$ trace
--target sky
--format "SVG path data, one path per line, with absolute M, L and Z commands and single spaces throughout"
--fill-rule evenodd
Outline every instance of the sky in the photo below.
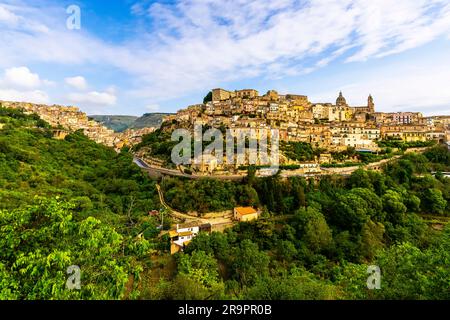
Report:
M 389 112 L 406 111 L 419 111 L 427 115 L 450 114 L 450 0 L 273 0 L 113 0 L 66 1 L 60 0 L 0 0 L 0 100 L 24 101 L 48 104 L 75 105 L 88 114 L 140 115 L 150 112 L 175 112 L 192 104 L 201 103 L 205 95 L 213 88 L 237 89 L 254 88 L 263 93 L 273 89 L 283 94 L 290 93 L 308 95 L 311 102 L 334 102 L 341 90 L 350 105 L 365 105 L 369 94 L 373 95 L 377 111 Z

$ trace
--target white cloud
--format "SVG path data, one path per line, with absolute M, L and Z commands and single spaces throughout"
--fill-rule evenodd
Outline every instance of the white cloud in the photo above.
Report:
M 8 25 L 16 25 L 19 21 L 19 17 L 5 8 L 5 7 L 0 6 L 0 23 Z
M 208 0 L 179 0 L 174 3 L 139 1 L 130 10 L 140 19 L 139 28 L 151 19 L 151 28 L 138 34 L 130 34 L 120 43 L 105 42 L 84 30 L 73 32 L 66 29 L 60 18 L 66 15 L 64 8 L 48 6 L 44 11 L 25 0 L 26 5 L 0 5 L 0 22 L 3 28 L 0 34 L 0 42 L 9 44 L 0 47 L 0 66 L 6 66 L 36 63 L 60 64 L 71 66 L 92 65 L 118 69 L 123 74 L 128 74 L 135 84 L 130 93 L 135 97 L 157 102 L 173 99 L 197 90 L 204 90 L 218 86 L 226 86 L 228 82 L 253 78 L 272 79 L 305 74 L 326 66 L 331 62 L 341 58 L 349 62 L 362 61 L 399 53 L 447 36 L 450 31 L 450 3 L 446 0 L 344 0 L 340 1 L 322 0 L 307 1 L 289 0 L 238 0 L 230 1 Z M 107 92 L 101 93 L 96 91 L 85 94 L 71 94 L 75 100 L 90 101 L 95 97 L 110 104 L 116 94 Z
M 68 95 L 68 99 L 73 102 L 77 104 L 98 105 L 106 106 L 110 106 L 115 105 L 117 101 L 117 97 L 113 93 L 107 92 L 101 92 L 93 91 L 86 93 L 71 93 Z
M 0 77 L 0 99 L 3 100 L 16 101 L 40 103 L 45 104 L 49 102 L 49 98 L 48 93 L 38 89 L 41 87 L 49 85 L 53 82 L 43 79 L 41 79 L 39 75 L 30 71 L 27 67 L 13 67 L 5 70 L 3 76 Z
M 84 77 L 80 76 L 75 76 L 77 77 L 71 77 L 65 78 L 65 83 L 74 88 L 81 91 L 86 90 L 88 86 L 87 83 L 87 82 Z
M 355 32 L 357 33 L 356 43 L 360 46 L 360 50 L 350 57 L 347 61 L 361 61 L 366 60 L 372 57 L 382 57 L 400 52 L 420 46 L 433 40 L 441 35 L 445 35 L 450 29 L 450 6 L 448 1 L 441 1 L 417 0 L 413 1 L 403 0 L 397 0 L 394 5 L 391 0 L 379 0 L 375 1 L 365 0 L 360 0 L 355 5 L 355 10 L 357 11 L 356 26 Z
M 15 67 L 6 69 L 3 77 L 0 83 L 4 86 L 16 88 L 25 88 L 30 89 L 37 88 L 44 84 L 50 82 L 45 82 L 41 80 L 38 74 L 32 72 L 26 67 Z
M 151 57 L 142 58 L 145 72 L 140 78 L 145 85 L 135 93 L 148 98 L 160 99 L 190 91 L 219 85 L 231 81 L 254 77 L 270 79 L 308 73 L 327 64 L 343 55 L 348 56 L 348 61 L 360 61 L 401 52 L 429 42 L 450 31 L 450 4 L 443 0 L 379 0 L 348 0 L 338 1 L 320 0 L 301 3 L 293 0 L 282 0 L 267 2 L 258 0 L 250 1 L 181 0 L 174 5 L 156 3 L 149 7 L 150 16 L 158 29 L 148 35 L 153 38 Z
M 29 102 L 41 104 L 49 104 L 49 97 L 47 93 L 43 91 L 39 90 L 25 91 L 21 91 L 13 89 L 0 89 L 0 100 L 9 101 Z
M 349 104 L 354 105 L 366 105 L 369 92 L 374 96 L 377 111 L 389 112 L 406 111 L 414 111 L 421 112 L 427 115 L 432 114 L 450 114 L 450 90 L 447 89 L 450 82 L 450 65 L 434 65 L 430 62 L 424 63 L 418 63 L 414 65 L 404 66 L 393 69 L 388 66 L 378 69 L 376 74 L 371 74 L 367 76 L 359 78 L 357 82 L 347 84 L 325 92 L 321 92 L 310 97 L 313 101 L 335 101 L 338 93 L 341 89 Z
M 40 32 L 45 33 L 49 31 L 49 28 L 44 24 L 40 22 L 23 15 L 24 14 L 33 14 L 34 18 L 38 18 L 42 17 L 42 14 L 37 14 L 35 10 L 32 9 L 32 7 L 28 7 L 13 5 L 4 4 L 0 4 L 0 25 L 4 25 L 5 28 L 12 30 L 21 30 L 29 32 Z M 17 14 L 15 11 L 21 12 Z

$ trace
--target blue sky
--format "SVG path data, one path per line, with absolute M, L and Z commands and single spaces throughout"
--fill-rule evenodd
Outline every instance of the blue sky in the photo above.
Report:
M 89 114 L 121 114 L 140 115 L 147 112 L 174 112 L 191 104 L 199 103 L 210 89 L 218 87 L 229 89 L 254 88 L 263 93 L 270 89 L 285 93 L 307 94 L 312 102 L 333 102 L 341 89 L 351 105 L 364 105 L 369 94 L 374 96 L 377 109 L 381 111 L 420 111 L 426 114 L 450 114 L 450 4 L 448 0 L 270 0 L 187 0 L 167 1 L 132 0 L 96 1 L 17 0 L 0 0 L 0 40 L 4 45 L 0 46 L 0 99 L 56 104 L 76 105 Z M 65 10 L 72 4 L 80 7 L 81 29 L 69 30 L 65 24 L 70 15 Z

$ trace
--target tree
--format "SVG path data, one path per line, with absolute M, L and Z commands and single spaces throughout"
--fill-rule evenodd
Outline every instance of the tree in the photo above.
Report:
M 298 207 L 303 208 L 305 208 L 307 204 L 306 201 L 306 197 L 304 187 L 301 185 L 297 185 L 296 188 L 296 192 L 297 196 L 296 198 L 298 202 Z
M 332 208 L 331 222 L 342 230 L 349 230 L 353 231 L 357 234 L 360 234 L 362 228 L 368 219 L 368 208 L 362 205 L 360 205 L 366 202 L 359 196 L 351 192 L 346 193 L 337 195 L 334 208 Z
M 416 173 L 422 174 L 428 172 L 428 161 L 427 157 L 421 154 L 415 153 L 409 153 L 404 156 L 404 159 L 406 159 L 410 161 L 413 165 L 414 171 Z
M 368 261 L 372 261 L 376 253 L 384 247 L 383 241 L 383 237 L 385 232 L 385 228 L 383 224 L 379 222 L 374 222 L 370 220 L 364 225 L 362 232 L 362 241 L 361 245 L 362 255 L 368 259 Z
M 385 216 L 383 212 L 383 207 L 381 199 L 372 190 L 365 188 L 353 188 L 350 193 L 354 194 L 361 198 L 364 201 L 360 204 L 367 209 L 367 214 L 375 221 L 381 222 L 384 221 Z
M 185 251 L 187 254 L 191 254 L 196 251 L 199 251 L 204 252 L 209 255 L 214 253 L 213 247 L 212 249 L 211 244 L 211 239 L 210 235 L 204 232 L 200 232 L 192 241 L 186 248 Z
M 290 241 L 286 240 L 283 240 L 278 243 L 277 250 L 279 257 L 284 260 L 289 262 L 293 261 L 298 253 L 296 248 L 294 244 Z
M 332 242 L 332 233 L 322 213 L 316 209 L 310 207 L 306 210 L 302 209 L 297 212 L 294 219 L 297 220 L 297 225 L 298 233 L 309 249 L 316 253 L 328 248 Z
M 421 202 L 420 198 L 410 192 L 409 192 L 405 189 L 403 190 L 402 191 L 403 201 L 407 208 L 408 212 L 413 213 L 413 212 L 416 213 L 420 211 L 420 208 Z
M 314 155 L 314 150 L 310 143 L 302 142 L 290 142 L 286 143 L 282 143 L 281 148 L 288 158 L 299 161 L 304 161 L 313 160 L 315 156 Z
M 443 194 L 442 193 L 439 189 L 434 188 L 432 189 L 428 189 L 424 192 L 423 205 L 424 210 L 429 212 L 432 213 L 440 214 L 444 214 L 445 210 L 447 206 L 447 201 L 443 198 Z
M 339 260 L 345 260 L 351 262 L 360 262 L 363 257 L 361 250 L 361 235 L 357 234 L 356 235 L 346 230 L 335 235 L 334 239 L 335 245 L 334 249 L 332 253 L 335 258 Z
M 375 193 L 379 196 L 381 196 L 385 193 L 386 189 L 386 180 L 385 176 L 381 173 L 376 171 L 368 171 L 369 177 Z
M 223 284 L 219 284 L 213 288 L 209 288 L 205 286 L 200 282 L 196 280 L 185 274 L 178 274 L 165 290 L 161 298 L 168 300 L 215 300 L 222 299 L 223 292 L 224 288 Z
M 266 275 L 268 271 L 269 258 L 266 253 L 259 251 L 258 245 L 247 239 L 241 242 L 235 253 L 234 260 L 232 264 L 232 269 L 234 273 L 235 278 L 244 286 L 252 285 L 256 281 L 258 277 Z
M 79 222 L 74 220 L 72 212 L 73 204 L 41 198 L 36 204 L 23 209 L 18 209 L 11 211 L 0 211 L 0 273 L 3 273 L 2 279 L 14 279 L 9 283 L 4 280 L 0 281 L 0 298 L 35 299 L 121 299 L 125 293 L 125 286 L 128 281 L 128 275 L 131 269 L 121 254 L 124 238 L 111 228 L 100 221 L 91 217 Z M 81 290 L 67 290 L 66 286 L 68 266 L 77 265 L 81 270 Z
M 382 252 L 377 258 L 376 264 L 379 265 L 382 271 L 382 290 L 377 291 L 377 297 L 384 299 L 428 299 L 433 300 L 450 298 L 449 286 L 450 270 L 448 266 L 450 262 L 450 229 L 448 226 L 443 232 L 437 245 L 433 246 L 428 249 L 422 250 L 409 243 L 396 245 Z
M 428 150 L 424 153 L 424 156 L 430 161 L 437 164 L 442 164 L 448 166 L 450 166 L 450 153 L 447 147 L 442 145 L 438 146 L 436 146 Z
M 255 285 L 247 290 L 245 296 L 246 299 L 262 300 L 324 300 L 335 299 L 338 297 L 337 288 L 327 281 L 320 280 L 310 273 L 301 269 L 293 269 L 290 274 L 283 273 L 283 275 L 275 277 L 259 277 Z
M 256 174 L 256 167 L 254 165 L 250 165 L 247 170 L 247 175 L 246 179 L 247 183 L 249 186 L 253 186 L 255 184 Z
M 207 254 L 203 251 L 199 251 L 195 250 L 190 255 L 186 254 L 181 254 L 178 265 L 178 273 L 194 280 L 202 284 L 208 288 L 212 288 L 219 284 L 219 280 L 218 267 L 217 262 L 211 254 Z
M 242 194 L 239 201 L 242 205 L 251 206 L 255 207 L 260 205 L 259 197 L 257 192 L 253 187 L 248 185 L 244 185 L 242 188 Z
M 413 163 L 409 160 L 403 159 L 401 159 L 396 162 L 388 164 L 386 169 L 386 173 L 396 181 L 401 184 L 409 184 L 409 183 L 414 171 L 414 167 Z
M 339 288 L 341 288 L 344 294 L 344 299 L 355 300 L 365 300 L 369 299 L 372 291 L 367 288 L 367 276 L 368 278 L 367 268 L 368 266 L 364 264 L 357 264 L 345 262 L 339 269 L 340 273 L 338 274 L 336 282 Z
M 383 205 L 383 209 L 387 214 L 386 219 L 394 224 L 399 224 L 403 222 L 405 218 L 405 214 L 407 209 L 402 200 L 401 195 L 397 192 L 393 190 L 388 190 L 385 195 L 383 195 L 382 199 Z
M 204 97 L 203 102 L 203 104 L 205 104 L 212 101 L 212 93 L 211 91 Z
M 368 172 L 362 169 L 358 169 L 352 173 L 349 179 L 349 186 L 352 188 L 362 188 L 373 189 L 373 186 L 370 178 Z

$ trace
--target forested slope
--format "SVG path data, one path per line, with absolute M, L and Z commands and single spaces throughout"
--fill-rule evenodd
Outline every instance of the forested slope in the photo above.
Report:
M 137 294 L 133 287 L 126 289 L 126 284 L 133 284 L 132 280 L 145 265 L 143 257 L 152 248 L 158 248 L 156 221 L 148 217 L 148 211 L 160 208 L 154 185 L 132 162 L 132 156 L 127 153 L 120 153 L 91 141 L 79 132 L 69 135 L 63 140 L 55 140 L 50 126 L 34 115 L 26 115 L 19 111 L 0 108 L 0 220 L 0 298 L 33 299 L 98 298 L 107 299 L 120 298 L 127 294 Z M 82 273 L 82 290 L 66 291 L 67 267 L 78 264 Z M 136 237 L 144 232 L 149 238 Z
M 222 234 L 202 235 L 194 239 L 184 254 L 178 257 L 178 274 L 175 280 L 185 291 L 178 290 L 176 294 L 163 292 L 162 297 L 204 298 L 208 296 L 259 299 L 449 299 L 450 269 L 450 179 L 438 173 L 434 177 L 431 172 L 448 170 L 450 163 L 450 153 L 445 146 L 436 146 L 421 154 L 408 154 L 386 166 L 383 172 L 358 170 L 349 177 L 331 176 L 322 178 L 318 184 L 299 178 L 283 179 L 279 177 L 256 178 L 251 174 L 242 184 L 225 181 L 165 179 L 163 185 L 168 203 L 179 210 L 204 212 L 225 209 L 241 204 L 256 205 L 262 208 L 262 218 L 257 222 L 240 224 Z M 367 289 L 368 268 L 373 264 L 381 269 L 381 290 Z M 197 282 L 208 276 L 201 289 L 192 289 L 192 275 L 198 275 Z

